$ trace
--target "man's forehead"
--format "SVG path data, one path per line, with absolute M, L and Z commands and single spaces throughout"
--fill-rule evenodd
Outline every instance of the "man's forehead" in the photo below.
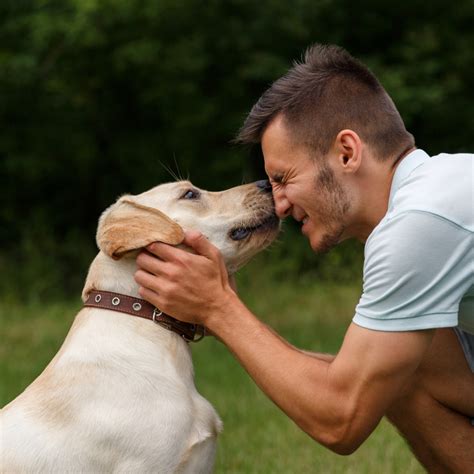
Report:
M 279 162 L 277 159 L 273 158 L 265 158 L 264 156 L 264 168 L 266 173 L 268 177 L 273 179 L 276 177 L 284 175 L 285 171 L 285 162 Z
M 267 127 L 262 136 L 261 144 L 261 148 L 264 161 L 264 165 L 266 173 L 270 178 L 279 177 L 286 174 L 290 168 L 308 154 L 307 149 L 299 144 L 294 142 L 290 136 L 283 116 L 281 115 L 274 118 Z

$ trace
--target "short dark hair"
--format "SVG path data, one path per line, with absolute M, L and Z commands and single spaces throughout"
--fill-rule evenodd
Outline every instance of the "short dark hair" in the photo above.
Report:
M 388 160 L 395 157 L 408 148 L 414 146 L 414 138 L 406 129 L 402 119 L 395 105 L 381 84 L 368 68 L 342 48 L 334 45 L 325 45 L 315 44 L 306 50 L 303 62 L 295 62 L 289 71 L 269 87 L 252 108 L 234 142 L 244 144 L 259 143 L 266 128 L 275 117 L 281 114 L 292 138 L 322 154 L 327 154 L 339 132 L 344 129 L 351 129 L 373 148 L 376 157 L 381 160 Z

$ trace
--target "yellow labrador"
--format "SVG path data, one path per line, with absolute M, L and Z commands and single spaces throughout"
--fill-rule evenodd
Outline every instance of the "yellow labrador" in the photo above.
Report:
M 43 472 L 48 473 L 82 472 L 87 473 L 121 472 L 126 473 L 207 473 L 213 470 L 217 435 L 223 426 L 213 406 L 196 391 L 189 346 L 180 336 L 148 320 L 109 310 L 86 307 L 79 312 L 61 349 L 39 377 L 1 412 L 1 473 Z M 272 242 L 279 229 L 268 182 L 262 181 L 219 192 L 209 192 L 198 189 L 187 181 L 163 184 L 137 196 L 124 196 L 104 212 L 99 221 L 97 240 L 100 252 L 91 264 L 83 292 L 84 301 L 96 290 L 139 297 L 133 276 L 136 270 L 135 258 L 138 250 L 156 240 L 178 246 L 183 238 L 183 230 L 199 229 L 222 252 L 230 274 L 234 272 L 254 255 Z

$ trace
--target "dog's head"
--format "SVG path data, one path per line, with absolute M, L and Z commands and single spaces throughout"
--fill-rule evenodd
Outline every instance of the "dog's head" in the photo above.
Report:
M 235 187 L 221 192 L 211 192 L 198 189 L 187 180 L 160 185 L 137 196 L 125 195 L 105 211 L 100 218 L 97 234 L 97 242 L 100 249 L 111 258 L 119 259 L 153 242 L 158 241 L 173 245 L 181 244 L 186 230 L 197 230 L 204 234 L 222 253 L 229 272 L 234 272 L 254 255 L 272 242 L 280 230 L 279 220 L 275 214 L 270 185 L 265 181 Z

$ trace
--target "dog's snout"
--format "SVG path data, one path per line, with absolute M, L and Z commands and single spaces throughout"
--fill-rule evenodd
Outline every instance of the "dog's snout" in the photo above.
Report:
M 255 183 L 257 187 L 261 190 L 265 192 L 270 192 L 272 191 L 272 187 L 269 181 L 270 180 L 260 180 Z

